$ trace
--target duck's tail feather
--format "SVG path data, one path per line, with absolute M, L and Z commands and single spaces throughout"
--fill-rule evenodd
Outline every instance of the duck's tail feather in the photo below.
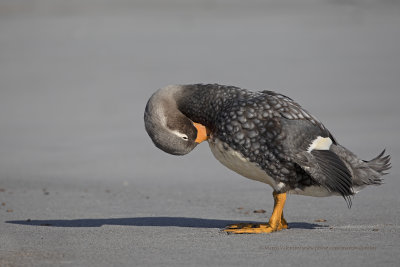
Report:
M 385 175 L 388 174 L 386 171 L 390 169 L 391 167 L 390 159 L 391 159 L 390 155 L 384 155 L 386 151 L 386 149 L 384 149 L 378 156 L 369 161 L 364 161 L 370 168 L 377 172 L 381 175 Z
M 383 183 L 383 179 L 382 176 L 387 174 L 387 170 L 391 169 L 390 159 L 390 155 L 385 155 L 385 149 L 376 157 L 369 161 L 361 160 L 353 153 L 347 149 L 339 145 L 332 146 L 332 148 L 337 155 L 343 160 L 351 172 L 352 174 L 353 188 L 354 186 L 357 191 L 368 185 L 379 185 Z

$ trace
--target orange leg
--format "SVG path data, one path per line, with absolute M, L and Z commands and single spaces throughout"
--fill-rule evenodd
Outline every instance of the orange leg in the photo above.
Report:
M 274 200 L 274 209 L 268 223 L 264 224 L 260 224 L 244 223 L 229 225 L 223 230 L 228 233 L 242 234 L 263 233 L 269 233 L 289 228 L 288 227 L 287 223 L 283 216 L 283 210 L 286 199 L 286 193 L 276 193 L 274 190 L 273 194 Z

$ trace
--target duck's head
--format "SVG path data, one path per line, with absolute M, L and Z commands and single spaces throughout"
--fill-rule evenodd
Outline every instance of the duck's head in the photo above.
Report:
M 170 154 L 177 155 L 185 155 L 194 149 L 198 144 L 207 139 L 206 128 L 202 125 L 194 122 L 184 115 L 178 108 L 176 102 L 177 98 L 181 97 L 184 86 L 168 86 L 157 91 L 151 96 L 146 106 L 144 117 L 145 127 L 154 144 L 160 149 Z

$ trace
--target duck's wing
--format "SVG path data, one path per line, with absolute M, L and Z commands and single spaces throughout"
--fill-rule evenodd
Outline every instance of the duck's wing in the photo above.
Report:
M 280 123 L 282 133 L 285 135 L 281 142 L 284 152 L 288 160 L 294 162 L 310 175 L 311 178 L 329 191 L 338 193 L 344 197 L 349 206 L 351 206 L 351 200 L 349 196 L 354 194 L 352 187 L 352 179 L 351 174 L 343 161 L 334 152 L 330 150 L 331 145 L 337 145 L 336 141 L 332 135 L 321 122 L 291 99 L 283 95 L 275 94 L 275 98 L 280 102 L 283 108 L 277 109 L 281 115 Z

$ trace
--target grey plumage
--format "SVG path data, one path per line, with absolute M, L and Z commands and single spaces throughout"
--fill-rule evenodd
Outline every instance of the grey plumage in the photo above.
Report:
M 351 173 L 348 168 L 338 155 L 330 150 L 313 150 L 311 153 L 305 152 L 298 153 L 293 160 L 300 166 L 319 184 L 325 187 L 329 192 L 336 192 L 343 196 L 350 208 L 352 202 L 350 196 L 354 195 L 353 184 Z
M 388 174 L 385 172 L 391 168 L 390 159 L 389 155 L 384 156 L 385 150 L 384 150 L 377 156 L 373 159 L 369 161 L 361 160 L 353 153 L 347 149 L 342 146 L 339 145 L 332 147 L 332 151 L 334 151 L 343 161 L 348 167 L 351 172 L 353 180 L 353 186 L 361 189 L 367 185 L 379 185 L 383 183 L 382 176 Z
M 165 113 L 167 120 L 175 120 L 175 127 L 181 123 L 189 128 L 186 118 L 193 122 L 199 123 L 207 127 L 211 133 L 210 138 L 221 142 L 226 150 L 238 152 L 241 157 L 254 164 L 274 180 L 274 190 L 278 192 L 293 192 L 304 191 L 308 188 L 324 188 L 330 194 L 340 194 L 351 205 L 350 196 L 354 193 L 353 188 L 382 182 L 381 176 L 390 168 L 390 157 L 382 154 L 370 161 L 363 161 L 357 158 L 352 152 L 341 146 L 321 122 L 289 97 L 270 91 L 253 92 L 233 86 L 226 86 L 215 84 L 196 84 L 190 85 L 171 86 L 161 90 L 156 97 L 152 96 L 161 103 L 170 102 Z M 150 108 L 146 108 L 145 120 L 151 121 L 146 123 L 146 128 L 156 145 L 165 151 L 171 153 L 171 147 L 165 149 L 164 143 L 169 141 L 154 138 L 156 130 L 165 131 L 157 127 Z M 308 151 L 311 143 L 318 137 L 330 139 L 332 143 L 327 150 L 317 150 Z M 181 126 L 180 131 L 185 132 L 185 128 Z M 193 149 L 195 146 L 180 150 Z M 183 144 L 173 144 L 178 147 Z

